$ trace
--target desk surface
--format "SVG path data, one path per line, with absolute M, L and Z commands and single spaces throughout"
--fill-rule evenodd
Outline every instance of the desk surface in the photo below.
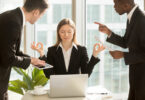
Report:
M 80 97 L 66 98 L 50 98 L 48 95 L 48 93 L 44 95 L 40 95 L 38 96 L 27 93 L 23 96 L 22 100 L 112 100 L 112 98 L 111 94 L 104 94 L 105 95 L 101 94 L 97 94 L 99 93 L 103 93 L 105 91 L 108 93 L 107 90 L 103 89 L 105 88 L 99 87 L 91 87 L 90 89 L 89 87 L 89 92 L 90 90 L 92 91 L 88 93 L 92 93 L 91 92 L 94 94 L 87 94 L 86 97 Z M 95 95 L 94 93 L 95 90 Z
M 50 98 L 48 95 L 48 94 L 37 96 L 26 93 L 23 97 L 22 100 L 112 100 L 112 96 L 108 95 L 88 95 L 85 97 L 81 97 L 67 98 Z

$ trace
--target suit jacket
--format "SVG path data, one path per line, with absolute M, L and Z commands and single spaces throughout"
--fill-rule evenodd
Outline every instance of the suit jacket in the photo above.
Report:
M 131 21 L 126 30 L 126 32 L 124 36 L 122 37 L 113 33 L 112 33 L 111 37 L 106 40 L 116 45 L 120 46 L 124 48 L 129 48 L 129 52 L 124 52 L 124 60 L 126 65 L 129 65 L 129 79 L 130 87 L 129 96 L 128 100 L 145 100 L 145 86 L 144 88 L 145 82 L 145 16 L 143 12 L 138 8 L 137 8 L 133 14 Z
M 22 13 L 19 7 L 16 9 L 5 12 L 1 14 L 0 15 L 0 96 L 3 95 L 4 92 L 6 92 L 8 85 L 9 78 L 11 70 L 11 67 L 14 66 L 26 69 L 30 64 L 31 61 L 29 56 L 22 53 L 20 50 L 21 35 L 23 26 L 23 18 Z
M 54 66 L 52 67 L 54 68 L 49 69 L 45 69 L 44 72 L 47 78 L 51 77 L 50 76 L 50 75 L 54 75 L 54 74 L 58 75 L 65 74 L 79 74 L 80 72 L 85 74 L 85 73 L 90 75 L 91 74 L 95 64 L 99 62 L 100 61 L 99 58 L 95 58 L 93 55 L 90 60 L 89 62 L 89 60 L 86 48 L 78 45 L 77 48 L 78 48 L 77 50 L 74 46 L 72 49 L 70 61 L 68 71 L 66 71 L 65 63 L 64 58 L 61 47 L 60 46 L 56 47 L 58 46 L 53 46 L 48 48 L 47 57 L 44 56 L 39 59 L 45 60 L 48 63 Z

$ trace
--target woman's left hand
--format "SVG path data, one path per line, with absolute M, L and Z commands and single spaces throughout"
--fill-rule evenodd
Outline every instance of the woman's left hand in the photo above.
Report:
M 94 45 L 93 52 L 93 56 L 96 57 L 97 57 L 98 54 L 106 48 L 102 45 L 103 44 L 97 43 L 95 44 Z

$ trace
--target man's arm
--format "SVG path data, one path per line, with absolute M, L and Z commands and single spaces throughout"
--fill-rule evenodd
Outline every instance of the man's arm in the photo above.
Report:
M 2 31 L 4 32 L 3 37 L 4 37 L 2 43 L 3 41 L 2 46 L 3 48 L 1 52 L 1 57 L 3 58 L 1 62 L 2 62 L 2 65 L 5 65 L 3 67 L 15 66 L 18 67 L 25 69 L 30 65 L 31 62 L 34 65 L 38 65 L 40 64 L 45 65 L 44 62 L 40 61 L 39 59 L 27 57 L 25 56 L 18 56 L 16 53 L 16 47 L 17 49 L 16 45 L 17 41 L 18 40 L 20 35 L 19 35 L 21 31 L 21 29 L 19 25 L 20 24 L 18 24 L 14 22 L 9 22 L 9 25 L 8 25 L 6 30 Z
M 124 37 L 122 37 L 112 32 L 110 37 L 107 38 L 106 41 L 118 46 L 122 47 L 123 48 L 127 48 L 126 43 Z
M 117 59 L 124 58 L 126 66 L 127 65 L 142 63 L 145 63 L 145 33 L 144 35 L 145 31 L 145 27 L 144 29 L 145 24 L 145 20 L 143 18 L 142 22 L 141 20 L 138 20 L 138 22 L 133 30 L 134 30 L 132 34 L 132 39 L 133 43 L 131 44 L 130 42 L 130 45 L 134 45 L 131 49 L 131 51 L 129 52 L 113 51 L 110 51 L 110 53 L 114 59 Z
M 106 34 L 108 36 L 107 41 L 111 43 L 119 46 L 123 48 L 126 48 L 126 44 L 124 39 L 125 38 L 113 33 L 107 26 L 97 22 L 94 23 L 99 25 L 99 31 Z
M 10 66 L 15 66 L 20 67 L 25 69 L 29 66 L 31 62 L 31 58 L 29 57 L 19 56 L 18 57 L 16 53 L 17 45 L 16 47 L 17 42 L 20 37 L 21 31 L 21 27 L 17 22 L 11 21 L 7 21 L 7 25 L 6 23 L 3 27 L 5 27 L 5 29 L 2 29 L 3 35 L 2 46 L 3 48 L 1 52 L 2 62 L 5 68 L 7 65 L 7 67 Z
M 19 56 L 30 57 L 29 55 L 25 54 L 21 51 L 17 51 L 16 55 Z

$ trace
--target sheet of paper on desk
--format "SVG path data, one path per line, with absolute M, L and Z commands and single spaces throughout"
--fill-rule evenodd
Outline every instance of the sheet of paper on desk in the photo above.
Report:
M 93 87 L 89 87 L 87 90 L 87 94 L 105 94 L 103 95 L 108 94 L 112 93 L 103 87 L 101 86 L 95 86 Z
M 41 67 L 33 66 L 36 68 L 40 70 L 42 69 L 46 69 L 53 68 L 53 66 L 49 64 L 45 64 L 47 65 Z

